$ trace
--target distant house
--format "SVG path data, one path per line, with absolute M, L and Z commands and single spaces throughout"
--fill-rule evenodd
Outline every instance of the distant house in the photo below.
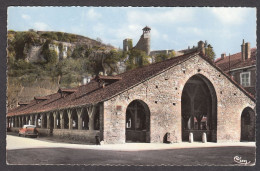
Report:
M 250 44 L 249 42 L 245 43 L 243 39 L 243 41 L 241 47 L 241 52 L 227 56 L 225 53 L 221 54 L 221 57 L 215 60 L 216 65 L 229 75 L 238 83 L 243 86 L 245 90 L 246 90 L 251 94 L 255 96 L 256 92 L 255 85 L 256 87 L 256 57 L 257 49 L 255 48 L 250 48 Z

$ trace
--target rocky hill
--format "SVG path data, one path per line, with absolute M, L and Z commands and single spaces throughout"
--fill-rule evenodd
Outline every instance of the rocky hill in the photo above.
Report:
M 91 77 L 101 71 L 107 70 L 111 73 L 115 71 L 115 63 L 117 62 L 110 59 L 117 54 L 117 49 L 110 45 L 102 43 L 101 39 L 96 39 L 96 40 L 86 37 L 78 35 L 60 32 L 56 32 L 36 31 L 32 30 L 20 32 L 9 30 L 8 33 L 8 49 L 7 47 L 8 56 L 8 108 L 12 108 L 17 106 L 18 102 L 27 102 L 31 100 L 36 96 L 43 96 L 57 91 L 59 87 L 71 87 L 79 85 L 85 77 Z

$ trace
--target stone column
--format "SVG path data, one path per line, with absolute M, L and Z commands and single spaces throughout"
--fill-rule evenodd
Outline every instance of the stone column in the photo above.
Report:
M 94 130 L 94 120 L 95 110 L 95 106 L 93 105 L 94 106 L 89 106 L 87 109 L 89 117 L 89 130 Z
M 72 110 L 67 110 L 69 121 L 69 129 L 73 129 L 72 120 Z
M 24 124 L 28 124 L 29 120 L 29 116 L 26 116 L 26 123 Z
M 54 122 L 53 129 L 57 129 L 57 112 L 54 112 L 53 114 Z
M 50 129 L 50 113 L 45 114 L 47 115 L 47 129 Z
M 44 116 L 45 114 L 43 112 L 41 115 L 41 128 L 44 128 L 44 121 L 45 123 Z
M 60 117 L 60 128 L 63 129 L 64 129 L 64 115 L 63 111 L 59 111 Z
M 76 109 L 76 110 L 78 117 L 78 129 L 81 130 L 82 130 L 82 114 L 83 108 L 78 108 L 80 109 Z
M 22 117 L 18 116 L 18 127 L 21 127 L 21 118 Z
M 19 127 L 18 118 L 19 117 L 15 116 L 15 127 Z
M 13 117 L 11 117 L 10 120 L 11 120 L 10 125 L 10 127 L 13 127 Z
M 34 120 L 35 122 L 34 115 L 31 115 L 31 119 L 29 120 L 31 120 L 31 124 L 34 125 L 35 125 L 35 124 Z
M 34 119 L 35 126 L 38 127 L 38 114 L 35 114 Z

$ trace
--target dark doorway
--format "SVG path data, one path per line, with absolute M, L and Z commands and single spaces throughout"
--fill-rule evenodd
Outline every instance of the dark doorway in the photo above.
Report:
M 202 137 L 203 133 L 207 133 L 207 140 L 212 142 L 216 142 L 217 138 L 216 139 L 217 123 L 217 100 L 215 90 L 213 86 L 209 80 L 205 77 L 199 74 L 191 77 L 186 83 L 183 90 L 182 95 L 181 101 L 182 117 L 182 141 L 189 141 L 189 134 L 193 132 L 194 141 L 202 141 Z
M 147 104 L 140 100 L 133 100 L 128 106 L 126 112 L 126 141 L 131 142 L 150 142 L 150 112 L 148 107 Z
M 241 141 L 255 141 L 255 113 L 253 109 L 249 107 L 248 107 L 244 109 L 241 116 Z

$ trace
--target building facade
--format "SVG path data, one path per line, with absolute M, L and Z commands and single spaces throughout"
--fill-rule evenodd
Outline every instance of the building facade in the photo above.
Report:
M 220 58 L 216 59 L 215 64 L 220 68 L 226 73 L 230 75 L 234 80 L 242 86 L 250 93 L 254 96 L 255 96 L 256 92 L 256 56 L 257 49 L 255 48 L 250 48 L 250 44 L 249 42 L 245 43 L 243 39 L 243 41 L 241 47 L 241 52 L 227 56 L 224 52 Z
M 97 76 L 85 85 L 71 89 L 59 89 L 57 93 L 44 97 L 38 97 L 27 104 L 21 103 L 20 107 L 7 112 L 7 124 L 13 131 L 17 131 L 23 124 L 34 123 L 42 134 L 77 139 L 89 142 L 95 142 L 95 136 L 99 136 L 102 142 L 109 144 L 132 142 L 162 143 L 166 140 L 173 143 L 188 141 L 190 135 L 192 132 L 195 141 L 202 141 L 202 135 L 206 134 L 208 141 L 215 142 L 224 142 L 255 141 L 255 98 L 233 80 L 224 72 L 220 69 L 203 54 L 203 46 L 196 51 L 180 56 L 139 68 L 114 76 Z

